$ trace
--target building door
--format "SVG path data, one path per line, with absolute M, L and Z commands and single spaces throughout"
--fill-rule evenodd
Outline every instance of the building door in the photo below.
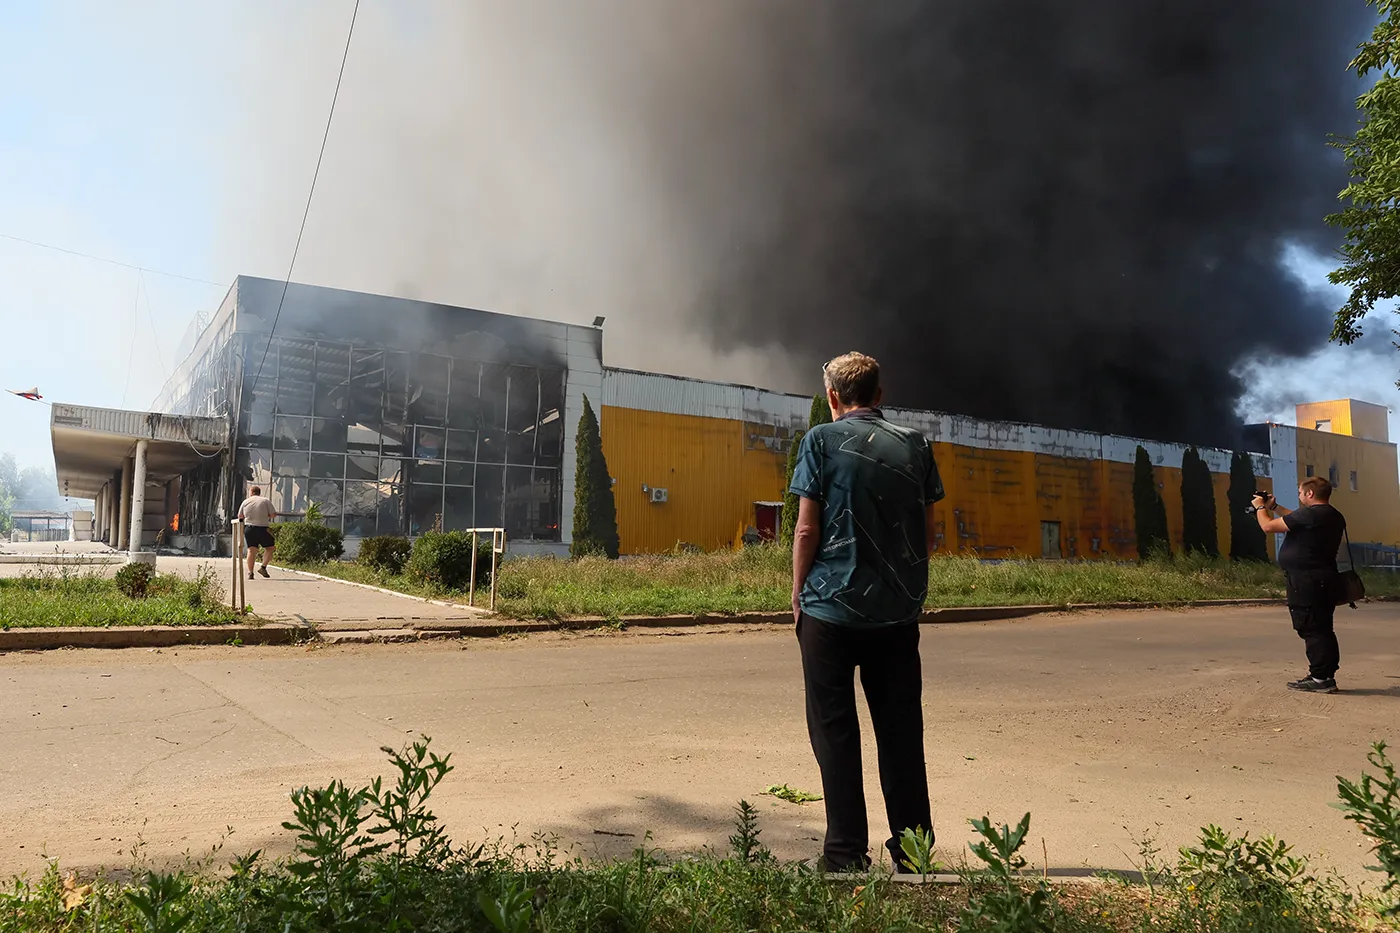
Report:
M 1062 555 L 1061 546 L 1061 523 L 1057 521 L 1042 521 L 1042 559 L 1061 559 Z
M 755 516 L 754 525 L 763 541 L 773 541 L 777 540 L 782 506 L 781 503 L 754 502 Z

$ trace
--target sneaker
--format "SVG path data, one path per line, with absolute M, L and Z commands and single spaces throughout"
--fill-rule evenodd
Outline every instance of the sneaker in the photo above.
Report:
M 256 578 L 254 573 L 250 571 L 247 578 L 251 580 Z
M 268 573 L 266 565 L 263 565 L 258 568 L 258 572 L 262 577 L 266 578 L 270 578 L 270 574 Z
M 1305 692 L 1324 693 L 1336 693 L 1338 689 L 1334 678 L 1320 679 L 1310 676 L 1291 682 L 1286 685 L 1291 689 Z

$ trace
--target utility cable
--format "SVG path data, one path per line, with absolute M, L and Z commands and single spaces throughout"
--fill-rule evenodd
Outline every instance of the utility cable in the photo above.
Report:
M 136 270 L 141 270 L 166 277 L 218 287 L 226 288 L 229 284 L 164 271 L 142 266 L 41 242 L 26 238 L 0 232 L 0 238 L 96 261 Z
M 144 284 L 144 270 L 138 270 L 139 287 L 143 295 L 149 323 L 151 327 L 153 342 L 158 360 L 165 378 L 169 379 L 170 373 L 164 362 L 163 355 L 159 343 L 159 333 L 155 321 L 149 297 L 149 291 Z
M 134 363 L 134 353 L 139 327 L 140 287 L 140 279 L 138 278 L 137 288 L 134 294 L 133 303 L 132 333 L 129 352 L 128 365 L 120 407 L 124 410 Z
M 253 384 L 257 385 L 278 324 L 307 222 L 322 161 L 324 156 L 347 60 L 359 7 L 361 0 L 355 0 L 340 67 L 312 180 L 303 216 L 275 315 Z

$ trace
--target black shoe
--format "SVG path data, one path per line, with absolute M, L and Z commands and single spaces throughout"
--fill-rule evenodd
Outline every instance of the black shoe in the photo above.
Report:
M 263 565 L 258 568 L 258 572 L 262 577 L 266 578 L 270 578 L 270 576 L 265 565 Z
M 1291 689 L 1306 692 L 1322 693 L 1327 694 L 1336 693 L 1338 689 L 1334 678 L 1319 679 L 1311 676 L 1296 681 L 1290 682 L 1286 685 Z
M 248 579 L 252 580 L 255 579 L 255 575 L 251 570 L 248 575 Z
M 828 861 L 824 855 L 819 861 L 819 866 L 824 872 L 843 874 L 864 874 L 870 872 L 871 862 L 868 857 L 861 857 L 838 865 Z

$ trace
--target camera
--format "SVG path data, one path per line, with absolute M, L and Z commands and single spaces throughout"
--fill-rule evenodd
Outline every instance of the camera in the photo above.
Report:
M 1266 503 L 1272 499 L 1272 494 L 1266 491 L 1260 490 L 1256 490 L 1252 496 L 1259 497 L 1265 500 Z M 1259 510 L 1252 503 L 1245 508 L 1245 514 L 1253 514 Z

